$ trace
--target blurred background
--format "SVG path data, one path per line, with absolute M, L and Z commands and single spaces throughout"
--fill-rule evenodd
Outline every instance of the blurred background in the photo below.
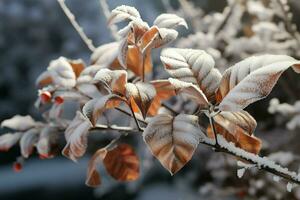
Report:
M 286 193 L 285 186 L 279 186 L 272 182 L 272 178 L 262 172 L 253 171 L 241 180 L 236 177 L 236 161 L 221 154 L 215 154 L 209 149 L 202 147 L 196 152 L 192 161 L 181 171 L 173 177 L 156 162 L 150 167 L 141 168 L 143 178 L 133 183 L 119 184 L 104 175 L 104 183 L 97 189 L 88 188 L 84 185 L 89 154 L 76 164 L 61 156 L 47 160 L 40 160 L 37 156 L 33 156 L 25 162 L 24 168 L 20 173 L 16 173 L 11 169 L 16 157 L 20 155 L 18 145 L 6 153 L 0 152 L 0 200 L 6 200 L 29 199 L 33 200 L 62 199 L 105 199 L 168 200 L 221 199 L 289 199 L 300 199 L 300 191 L 296 190 L 292 193 Z M 63 56 L 73 59 L 81 58 L 89 63 L 90 52 L 71 25 L 55 0 L 0 0 L 0 121 L 18 114 L 25 115 L 29 114 L 38 119 L 42 118 L 33 106 L 37 93 L 35 86 L 35 79 L 41 72 L 45 70 L 51 60 Z M 247 54 L 240 56 L 242 50 L 235 48 L 234 40 L 228 40 L 226 49 L 213 43 L 215 39 L 197 33 L 209 34 L 205 27 L 211 25 L 207 15 L 214 19 L 220 19 L 214 13 L 222 14 L 229 1 L 221 0 L 200 0 L 188 1 L 189 4 L 182 8 L 182 1 L 167 1 L 153 0 L 149 1 L 131 0 L 108 0 L 110 10 L 121 4 L 133 6 L 139 10 L 144 20 L 151 24 L 156 16 L 164 12 L 176 12 L 187 20 L 191 28 L 190 31 L 182 31 L 182 39 L 172 45 L 205 49 L 212 53 L 216 59 L 221 69 L 228 67 L 239 59 L 256 52 L 244 50 Z M 291 161 L 284 164 L 299 163 L 299 137 L 296 129 L 292 131 L 286 129 L 285 124 L 288 119 L 272 115 L 267 110 L 270 99 L 276 96 L 282 101 L 292 104 L 300 98 L 300 85 L 299 78 L 290 71 L 284 73 L 283 79 L 269 98 L 247 109 L 258 121 L 258 136 L 263 138 L 265 145 L 263 155 L 274 151 L 284 153 L 278 157 L 290 158 Z M 87 35 L 91 38 L 96 46 L 113 41 L 109 30 L 106 26 L 106 20 L 97 0 L 66 0 L 67 4 L 74 14 Z M 299 48 L 293 46 L 295 42 L 289 46 L 285 45 L 267 49 L 263 49 L 259 52 L 279 52 L 299 58 Z M 300 0 L 289 1 L 293 15 L 292 22 L 300 27 Z M 238 45 L 243 46 L 241 33 L 235 33 L 232 37 L 239 41 Z M 239 21 L 247 21 L 247 16 L 236 16 Z M 238 25 L 233 22 L 229 30 L 234 29 Z M 279 19 L 272 19 L 277 27 Z M 261 1 L 265 6 L 267 1 Z M 272 186 L 268 187 L 270 179 Z M 268 28 L 262 32 L 269 32 Z M 246 46 L 254 43 L 250 41 Z M 272 196 L 275 192 L 279 193 Z

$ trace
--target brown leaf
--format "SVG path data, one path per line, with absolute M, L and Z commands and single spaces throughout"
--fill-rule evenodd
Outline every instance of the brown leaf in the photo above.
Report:
M 199 127 L 198 122 L 198 118 L 197 116 L 181 114 L 175 117 L 165 114 L 161 114 L 156 116 L 151 119 L 143 134 L 143 137 L 145 142 L 152 153 L 171 174 L 174 174 L 180 170 L 191 158 L 200 141 L 200 137 L 204 135 Z
M 74 161 L 75 161 L 85 153 L 87 145 L 87 139 L 89 131 L 89 130 L 92 126 L 91 122 L 80 112 L 78 110 L 75 117 L 67 128 L 65 132 L 65 136 L 67 143 L 62 152 L 63 155 Z
M 75 60 L 69 60 L 70 65 L 71 65 L 76 76 L 77 77 L 79 77 L 80 73 L 84 70 L 85 66 L 85 64 L 83 60 L 79 59 Z
M 91 187 L 96 187 L 100 185 L 101 183 L 101 178 L 99 172 L 97 168 L 97 166 L 105 157 L 107 153 L 107 150 L 104 148 L 98 150 L 96 150 L 98 151 L 94 154 L 89 162 L 88 167 L 87 173 L 86 184 L 87 185 Z
M 137 46 L 133 45 L 129 45 L 128 47 L 127 60 L 127 68 L 129 69 L 137 75 L 140 76 L 142 76 L 143 72 L 143 59 L 144 59 L 142 54 Z
M 240 113 L 236 112 L 235 114 L 224 114 L 220 113 L 220 114 L 214 117 L 215 123 L 215 127 L 217 134 L 221 134 L 227 141 L 233 142 L 236 146 L 245 150 L 246 151 L 256 154 L 258 154 L 261 148 L 261 141 L 253 135 L 252 134 L 251 130 L 252 132 L 255 128 L 252 119 L 248 118 L 247 120 L 246 116 L 248 115 L 244 113 Z M 207 132 L 209 137 L 214 138 L 214 135 L 210 126 L 209 125 Z M 238 119 L 244 117 L 246 117 L 241 120 L 242 121 L 237 121 Z M 249 132 L 246 131 L 251 131 Z
M 111 94 L 112 95 L 107 95 L 102 97 L 98 99 L 93 99 L 86 103 L 83 108 L 83 113 L 85 117 L 89 119 L 93 126 L 95 126 L 99 117 L 105 110 L 117 107 L 123 101 L 125 102 L 126 100 L 121 97 L 117 95 Z
M 168 80 L 161 80 L 151 81 L 150 83 L 155 87 L 156 91 L 156 95 L 150 108 L 149 109 L 149 113 L 151 116 L 155 115 L 160 107 L 161 103 L 161 101 L 166 100 L 170 98 L 179 94 L 185 95 L 186 96 L 194 101 L 201 107 L 207 107 L 208 105 L 208 101 L 202 91 L 194 85 L 190 83 L 183 82 L 176 79 L 169 78 Z
M 108 86 L 112 91 L 113 92 L 118 93 L 124 95 L 125 93 L 125 85 L 127 82 L 127 72 L 124 70 L 116 70 L 102 69 L 98 71 L 94 78 L 93 82 L 96 83 L 100 82 L 100 84 L 104 84 L 104 86 Z
M 135 84 L 131 83 L 127 83 L 125 86 L 126 90 L 126 98 L 130 101 L 132 108 L 136 108 L 137 107 L 133 104 L 135 103 L 141 112 L 144 118 L 145 118 L 147 114 L 151 104 L 153 100 L 156 95 L 156 93 L 155 89 L 152 84 L 148 83 L 139 82 Z
M 119 144 L 119 145 L 112 149 L 113 150 L 108 150 L 104 159 L 103 160 L 104 165 L 108 173 L 115 179 L 119 181 L 132 181 L 136 180 L 139 176 L 139 160 L 133 149 L 130 145 L 126 144 Z

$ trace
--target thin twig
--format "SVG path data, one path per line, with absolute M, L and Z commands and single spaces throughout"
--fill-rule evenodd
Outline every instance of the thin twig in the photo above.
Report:
M 110 10 L 106 0 L 99 0 L 100 5 L 104 15 L 106 18 L 106 20 L 108 20 L 110 16 Z M 120 38 L 117 32 L 118 32 L 118 29 L 116 25 L 110 25 L 109 28 L 112 35 L 115 40 L 119 40 Z
M 90 129 L 93 130 L 112 130 L 124 132 L 139 132 L 139 130 L 137 129 L 135 129 L 131 127 L 122 126 L 112 125 L 110 126 L 101 124 L 97 124 L 97 125 Z
M 213 34 L 217 35 L 225 26 L 230 18 L 230 17 L 233 12 L 234 7 L 237 2 L 235 1 L 233 5 L 229 6 L 226 7 L 223 12 L 223 16 L 224 14 L 225 16 L 223 20 L 220 24 L 215 31 L 215 33 Z
M 173 113 L 174 115 L 178 115 L 179 113 L 176 111 L 170 106 L 165 103 L 162 103 L 162 106 Z
M 65 0 L 57 0 L 60 6 L 77 32 L 80 36 L 83 41 L 84 41 L 87 46 L 92 52 L 96 49 L 92 42 L 92 40 L 87 37 L 82 28 L 77 22 L 75 18 L 75 17 L 67 6 L 66 7 Z
M 217 150 L 219 147 L 217 136 L 217 134 L 214 123 L 214 120 L 212 116 L 209 116 L 209 121 L 215 138 L 215 144 Z
M 136 117 L 131 105 L 129 104 L 128 104 L 130 108 L 132 114 L 132 118 L 133 117 L 135 122 L 138 129 L 138 130 L 143 131 L 143 129 L 141 128 L 139 123 Z

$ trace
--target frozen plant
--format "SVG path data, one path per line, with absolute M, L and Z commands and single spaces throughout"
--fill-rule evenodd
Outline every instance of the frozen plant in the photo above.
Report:
M 155 79 L 153 75 L 152 58 L 151 52 L 168 44 L 176 39 L 179 33 L 176 29 L 179 26 L 188 27 L 184 19 L 174 14 L 161 14 L 156 18 L 151 26 L 141 18 L 140 14 L 135 8 L 123 5 L 112 10 L 108 17 L 108 26 L 114 26 L 120 22 L 128 22 L 124 28 L 118 30 L 118 40 L 96 48 L 84 33 L 63 0 L 58 0 L 62 8 L 84 41 L 92 52 L 90 64 L 86 65 L 81 59 L 74 60 L 61 57 L 50 62 L 48 69 L 37 78 L 38 96 L 36 107 L 43 113 L 44 122 L 37 122 L 28 116 L 17 116 L 2 122 L 2 126 L 15 130 L 15 133 L 8 133 L 0 136 L 0 150 L 8 150 L 20 140 L 21 153 L 24 158 L 28 158 L 36 147 L 41 156 L 47 158 L 57 154 L 61 133 L 64 133 L 65 143 L 62 153 L 71 160 L 76 161 L 85 154 L 88 144 L 88 137 L 91 132 L 114 131 L 119 133 L 110 142 L 96 151 L 89 162 L 86 184 L 90 186 L 98 186 L 101 182 L 98 164 L 103 164 L 108 174 L 118 181 L 132 181 L 138 179 L 140 172 L 140 161 L 131 144 L 121 141 L 128 136 L 142 137 L 149 150 L 172 175 L 182 169 L 191 159 L 199 144 L 207 145 L 216 151 L 231 155 L 250 164 L 254 167 L 267 171 L 290 182 L 300 184 L 300 176 L 266 157 L 258 156 L 263 142 L 253 134 L 257 124 L 255 119 L 244 109 L 249 105 L 268 96 L 283 72 L 291 68 L 297 73 L 300 73 L 300 61 L 286 55 L 274 55 L 268 54 L 246 58 L 225 70 L 222 74 L 215 66 L 215 59 L 204 50 L 185 48 L 164 48 L 160 55 L 160 59 L 169 77 L 164 79 Z M 188 109 L 178 109 L 174 103 L 178 99 L 184 104 L 188 104 L 192 101 L 195 106 Z M 122 121 L 113 117 L 111 110 L 120 112 L 128 117 Z M 70 119 L 67 115 L 67 105 L 72 103 L 74 116 Z M 288 190 L 292 188 L 288 182 Z

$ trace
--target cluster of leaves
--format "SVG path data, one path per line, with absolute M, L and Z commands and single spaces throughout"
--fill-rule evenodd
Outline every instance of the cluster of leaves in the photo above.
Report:
M 91 56 L 91 64 L 86 66 L 82 60 L 71 60 L 61 57 L 51 62 L 47 70 L 38 77 L 37 84 L 40 88 L 39 95 L 36 105 L 43 113 L 45 123 L 35 122 L 31 118 L 18 116 L 2 122 L 2 126 L 17 130 L 15 134 L 6 134 L 0 137 L 0 150 L 7 150 L 20 140 L 22 155 L 27 158 L 36 146 L 40 155 L 48 157 L 52 154 L 57 137 L 61 132 L 65 133 L 66 144 L 62 154 L 74 161 L 83 156 L 86 151 L 88 142 L 88 136 L 91 130 L 107 128 L 105 129 L 119 130 L 121 135 L 125 132 L 125 136 L 131 132 L 143 132 L 143 139 L 151 152 L 172 175 L 178 172 L 192 157 L 199 143 L 206 143 L 218 149 L 219 145 L 217 138 L 224 138 L 233 145 L 251 154 L 258 154 L 261 148 L 261 141 L 253 134 L 256 127 L 256 121 L 244 108 L 268 95 L 283 72 L 291 67 L 295 72 L 300 73 L 300 61 L 285 55 L 263 55 L 250 57 L 228 68 L 222 75 L 216 67 L 213 57 L 204 51 L 195 49 L 167 48 L 162 50 L 160 58 L 170 78 L 157 80 L 152 77 L 152 50 L 164 46 L 177 38 L 178 33 L 174 28 L 181 26 L 187 27 L 185 20 L 173 14 L 163 14 L 157 17 L 152 27 L 142 20 L 140 14 L 135 8 L 127 6 L 119 6 L 112 11 L 107 24 L 112 25 L 120 22 L 129 21 L 127 25 L 118 32 L 121 39 L 116 42 L 103 45 L 97 48 Z M 102 182 L 97 167 L 100 161 L 112 177 L 120 181 L 129 181 L 136 180 L 139 175 L 139 160 L 133 149 L 129 144 L 119 143 L 119 138 L 114 139 L 109 144 L 95 152 L 89 163 L 87 181 L 87 185 L 96 186 Z M 99 123 L 109 109 L 115 109 L 127 114 L 136 124 L 131 127 L 122 127 L 111 124 L 110 119 L 106 125 Z M 183 96 L 185 102 L 193 101 L 196 109 L 191 112 L 177 111 L 170 106 L 172 99 L 182 98 L 178 95 Z M 64 118 L 64 105 L 71 101 L 76 104 L 76 116 L 71 120 Z

